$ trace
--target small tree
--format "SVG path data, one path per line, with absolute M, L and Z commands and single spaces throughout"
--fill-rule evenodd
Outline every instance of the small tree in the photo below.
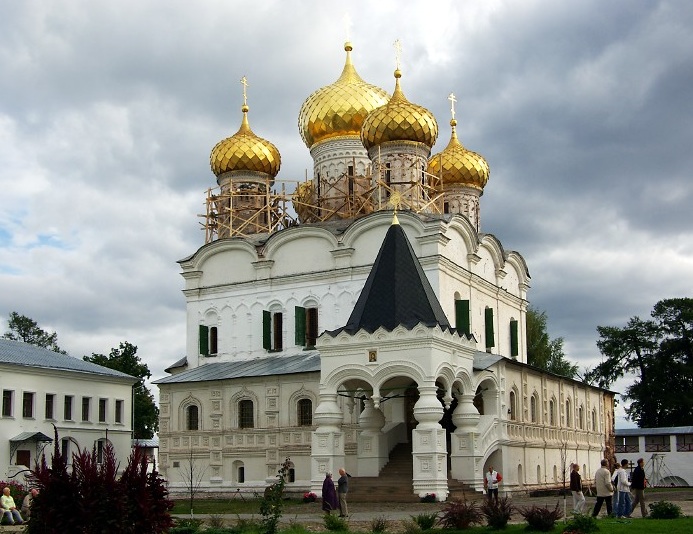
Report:
M 266 488 L 265 493 L 260 505 L 260 512 L 262 516 L 263 534 L 277 534 L 279 521 L 282 515 L 283 502 L 282 500 L 283 492 L 290 466 L 290 458 L 287 457 L 278 471 L 277 477 L 277 481 Z
M 183 481 L 184 482 L 189 499 L 190 507 L 190 514 L 191 520 L 194 516 L 193 506 L 195 496 L 198 492 L 205 475 L 206 469 L 198 465 L 195 460 L 192 444 L 189 449 L 187 458 L 182 467 L 179 468 L 179 472 Z
M 565 518 L 567 509 L 566 482 L 567 476 L 567 441 L 562 441 L 560 449 L 560 458 L 561 470 L 563 493 L 563 501 L 564 507 L 563 514 Z
M 18 314 L 15 310 L 9 313 L 8 326 L 9 329 L 2 337 L 7 339 L 20 341 L 57 352 L 63 354 L 67 353 L 59 347 L 57 343 L 57 332 L 49 333 L 39 327 L 36 321 L 26 316 Z

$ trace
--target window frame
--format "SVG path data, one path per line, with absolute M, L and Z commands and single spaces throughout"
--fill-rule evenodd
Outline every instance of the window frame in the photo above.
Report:
M 114 422 L 117 424 L 123 424 L 123 413 L 124 401 L 121 399 L 117 399 L 116 398 L 115 403 Z
M 254 403 L 252 399 L 244 398 L 246 399 L 240 399 L 237 404 L 238 415 L 237 420 L 237 427 L 240 429 L 251 429 L 255 428 L 254 411 Z
M 35 412 L 35 392 L 24 391 L 22 395 L 22 417 L 25 419 L 33 419 Z
M 14 399 L 14 390 L 3 389 L 2 406 L 2 417 L 13 417 Z
M 313 426 L 313 419 L 312 400 L 309 398 L 302 398 L 298 400 L 296 405 L 297 421 L 297 426 Z
M 200 410 L 198 405 L 194 404 L 189 404 L 185 409 L 185 431 L 200 431 Z
M 107 423 L 108 403 L 108 399 L 104 398 L 99 398 L 98 407 L 98 423 Z
M 91 412 L 91 397 L 83 396 L 81 406 L 81 422 L 90 422 Z
M 46 420 L 55 420 L 55 401 L 56 395 L 52 393 L 45 393 L 44 415 Z
M 65 395 L 64 397 L 63 416 L 64 421 L 74 421 L 74 395 Z

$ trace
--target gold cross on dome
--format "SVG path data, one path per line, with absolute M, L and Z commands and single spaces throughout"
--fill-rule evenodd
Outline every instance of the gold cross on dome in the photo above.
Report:
M 400 66 L 402 47 L 401 42 L 398 38 L 394 43 L 393 45 L 395 49 L 396 69 L 400 70 Z
M 249 85 L 246 76 L 244 75 L 240 80 L 240 82 L 243 86 L 243 106 L 247 105 L 247 88 Z
M 402 198 L 400 192 L 396 191 L 395 191 L 393 192 L 392 192 L 390 197 L 388 201 L 388 204 L 392 206 L 395 211 L 399 209 L 401 209 L 402 203 Z
M 451 104 L 451 113 L 452 119 L 455 119 L 455 102 L 457 101 L 455 96 L 454 93 L 450 93 L 449 97 L 448 95 L 448 100 L 450 100 Z

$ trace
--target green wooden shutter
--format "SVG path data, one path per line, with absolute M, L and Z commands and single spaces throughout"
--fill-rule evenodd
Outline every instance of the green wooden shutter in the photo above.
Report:
M 469 300 L 455 300 L 455 314 L 456 328 L 458 331 L 468 335 L 471 333 L 470 326 L 470 313 Z
M 518 320 L 510 320 L 510 341 L 511 357 L 517 357 L 519 353 L 518 346 L 519 346 L 518 341 Z
M 301 346 L 305 346 L 306 342 L 305 340 L 306 336 L 306 311 L 304 307 L 296 306 L 295 309 L 295 344 Z
M 201 355 L 205 356 L 209 356 L 209 328 L 204 325 L 199 325 L 199 351 Z
M 495 346 L 494 339 L 493 308 L 485 308 L 485 328 L 486 348 L 490 348 Z
M 272 350 L 271 322 L 271 314 L 268 310 L 263 310 L 263 348 L 267 350 Z

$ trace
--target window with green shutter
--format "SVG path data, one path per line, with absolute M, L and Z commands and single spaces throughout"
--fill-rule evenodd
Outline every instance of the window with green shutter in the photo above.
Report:
M 510 342 L 511 356 L 515 358 L 519 355 L 518 331 L 518 320 L 510 320 Z
M 272 341 L 271 318 L 271 312 L 263 309 L 263 348 L 266 350 L 272 350 Z
M 495 346 L 494 338 L 493 309 L 491 308 L 485 308 L 485 336 L 486 348 L 489 349 Z
M 455 300 L 455 326 L 458 331 L 468 335 L 471 333 L 470 324 L 470 311 L 469 300 Z
M 306 309 L 303 307 L 295 306 L 295 344 L 299 346 L 306 346 Z
M 209 328 L 204 325 L 199 325 L 199 354 L 205 356 L 209 356 Z

